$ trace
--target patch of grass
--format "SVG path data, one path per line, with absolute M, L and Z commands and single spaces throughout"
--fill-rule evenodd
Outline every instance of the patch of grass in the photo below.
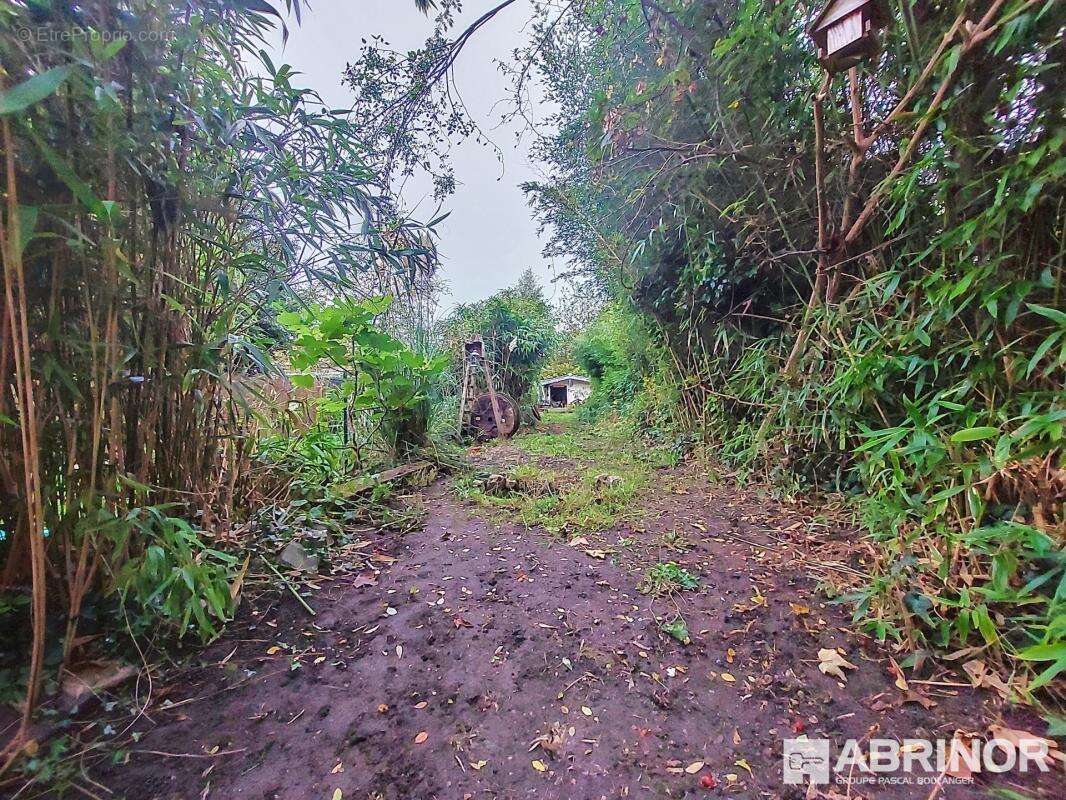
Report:
M 545 411 L 544 423 L 561 426 L 561 430 L 551 431 L 541 430 L 520 434 L 510 442 L 535 459 L 539 457 L 567 459 L 573 466 L 560 465 L 553 461 L 550 468 L 529 463 L 511 468 L 496 480 L 486 482 L 484 476 L 468 476 L 455 481 L 455 492 L 459 497 L 502 512 L 530 527 L 540 526 L 554 533 L 578 534 L 609 529 L 640 513 L 640 500 L 651 483 L 654 470 L 672 463 L 672 456 L 667 451 L 637 443 L 617 429 L 607 425 L 592 427 L 579 423 L 572 412 Z M 550 485 L 550 492 L 532 489 Z M 499 491 L 500 486 L 508 487 L 507 491 Z
M 562 457 L 579 459 L 587 455 L 581 437 L 576 436 L 571 432 L 555 433 L 544 431 L 538 431 L 521 437 L 518 441 L 521 448 L 526 452 L 532 455 Z
M 640 591 L 644 593 L 659 596 L 685 590 L 694 590 L 699 588 L 699 579 L 674 562 L 656 564 L 647 571 L 639 586 Z
M 509 469 L 500 481 L 487 480 L 476 475 L 466 476 L 455 482 L 456 496 L 486 507 L 508 512 L 508 516 L 530 527 L 542 527 L 553 533 L 603 530 L 616 524 L 634 508 L 634 500 L 639 490 L 646 486 L 644 475 L 630 473 L 619 475 L 615 481 L 605 482 L 602 474 L 593 469 L 584 470 L 578 475 L 564 475 L 527 464 Z M 515 486 L 512 490 L 502 493 L 486 489 L 497 483 Z M 535 487 L 553 487 L 548 492 Z

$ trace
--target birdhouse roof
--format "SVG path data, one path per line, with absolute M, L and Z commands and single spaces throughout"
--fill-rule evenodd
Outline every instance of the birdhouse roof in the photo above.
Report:
M 833 23 L 855 11 L 867 5 L 872 5 L 879 11 L 877 3 L 873 0 L 832 0 L 815 19 L 808 30 L 812 33 L 824 29 Z

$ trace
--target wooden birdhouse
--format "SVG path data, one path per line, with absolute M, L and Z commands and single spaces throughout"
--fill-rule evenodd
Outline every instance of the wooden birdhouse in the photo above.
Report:
M 880 0 L 831 0 L 814 21 L 808 31 L 817 46 L 819 59 L 827 69 L 834 70 L 847 68 L 866 58 L 874 56 L 879 48 L 877 32 L 887 24 L 888 17 Z

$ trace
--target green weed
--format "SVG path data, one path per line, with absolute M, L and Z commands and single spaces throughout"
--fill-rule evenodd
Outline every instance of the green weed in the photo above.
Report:
M 665 563 L 659 563 L 647 570 L 638 588 L 644 593 L 656 596 L 666 595 L 685 590 L 695 590 L 699 588 L 699 579 L 673 561 Z
M 660 625 L 661 630 L 679 642 L 686 645 L 691 643 L 690 635 L 685 621 L 682 618 L 678 617 L 671 621 Z

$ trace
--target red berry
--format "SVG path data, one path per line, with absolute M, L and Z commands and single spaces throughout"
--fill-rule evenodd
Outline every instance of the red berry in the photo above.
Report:
M 805 721 L 801 718 L 797 718 L 793 723 L 791 727 L 792 731 L 797 734 L 802 733 L 805 729 Z
M 718 785 L 718 781 L 713 774 L 708 773 L 701 776 L 700 781 L 701 788 L 709 789 L 713 789 Z

